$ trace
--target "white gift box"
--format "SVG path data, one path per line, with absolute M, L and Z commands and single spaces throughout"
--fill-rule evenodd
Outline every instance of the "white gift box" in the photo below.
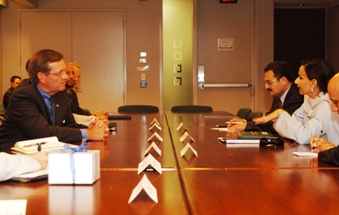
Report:
M 89 150 L 85 152 L 60 152 L 50 153 L 48 156 L 48 166 L 49 170 L 48 183 L 51 184 L 92 184 L 100 178 L 100 150 Z

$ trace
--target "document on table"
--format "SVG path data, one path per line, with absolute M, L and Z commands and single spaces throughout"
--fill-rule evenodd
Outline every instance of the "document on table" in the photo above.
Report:
M 293 154 L 299 157 L 318 157 L 318 153 L 312 152 L 293 152 Z
M 0 200 L 0 213 L 1 215 L 3 214 L 7 215 L 8 214 L 14 215 L 16 214 L 25 215 L 26 213 L 27 200 L 25 199 L 18 199 L 16 200 Z
M 294 155 L 300 157 L 318 157 L 318 153 L 314 152 L 312 152 L 309 145 L 303 144 L 299 144 L 295 152 L 293 152 Z
M 45 169 L 36 171 L 19 175 L 12 178 L 9 180 L 20 182 L 26 183 L 48 178 L 48 170 L 47 168 Z M 1 212 L 0 214 L 1 215 Z

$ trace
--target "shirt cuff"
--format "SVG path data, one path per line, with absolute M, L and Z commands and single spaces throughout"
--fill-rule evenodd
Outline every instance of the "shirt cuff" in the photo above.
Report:
M 80 130 L 82 134 L 82 140 L 83 142 L 87 140 L 88 134 L 87 129 L 80 129 Z

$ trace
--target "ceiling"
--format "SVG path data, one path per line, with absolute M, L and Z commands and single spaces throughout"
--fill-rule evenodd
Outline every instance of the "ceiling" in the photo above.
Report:
M 330 8 L 339 6 L 339 0 L 273 0 L 275 5 L 275 6 L 282 7 L 299 7 L 301 3 L 303 6 L 301 7 L 330 7 Z

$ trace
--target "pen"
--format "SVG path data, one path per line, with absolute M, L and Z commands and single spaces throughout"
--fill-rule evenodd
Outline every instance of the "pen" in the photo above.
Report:
M 46 142 L 39 142 L 41 143 L 36 143 L 23 146 L 24 147 L 26 148 L 27 147 L 37 146 L 37 150 L 40 151 L 41 151 L 41 145 L 46 144 Z
M 323 130 L 321 130 L 315 142 L 316 143 L 317 143 L 319 139 L 322 135 L 323 134 Z M 312 152 L 315 148 L 316 150 L 316 146 L 313 146 L 312 148 Z
M 239 124 L 244 123 L 246 122 L 232 122 L 232 124 Z M 227 124 L 231 123 L 227 121 L 226 124 Z M 227 127 L 227 126 L 226 125 L 226 127 Z
M 228 126 L 226 125 L 214 125 L 218 128 L 226 128 Z

